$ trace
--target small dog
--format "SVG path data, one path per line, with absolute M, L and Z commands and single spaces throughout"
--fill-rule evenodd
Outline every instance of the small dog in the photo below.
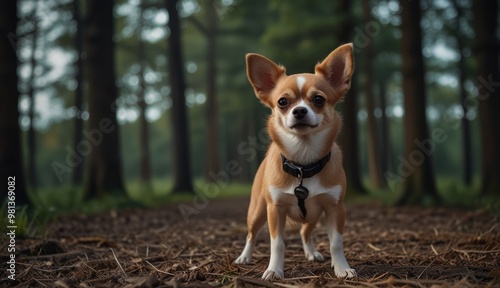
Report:
M 315 74 L 309 73 L 286 75 L 285 68 L 258 54 L 246 54 L 247 75 L 257 97 L 272 110 L 267 126 L 272 141 L 266 155 L 257 172 L 253 184 L 247 220 L 248 230 L 245 248 L 239 257 L 235 260 L 236 264 L 250 264 L 258 233 L 267 220 L 270 234 L 271 249 L 269 266 L 261 278 L 268 280 L 284 278 L 284 255 L 285 251 L 284 234 L 286 219 L 303 224 L 300 231 L 306 258 L 311 261 L 323 261 L 324 257 L 317 250 L 312 242 L 311 233 L 324 211 L 326 228 L 330 243 L 331 263 L 337 277 L 356 277 L 356 272 L 347 263 L 343 249 L 343 233 L 345 218 L 345 210 L 343 203 L 346 186 L 346 179 L 342 164 L 342 153 L 335 140 L 342 126 L 341 118 L 334 108 L 350 87 L 352 73 L 354 69 L 353 48 L 352 43 L 343 45 L 331 52 L 325 60 L 315 66 Z

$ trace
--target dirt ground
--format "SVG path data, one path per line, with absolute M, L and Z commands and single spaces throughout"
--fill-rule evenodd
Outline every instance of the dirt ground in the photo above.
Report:
M 298 232 L 286 233 L 285 279 L 271 283 L 260 279 L 269 261 L 268 233 L 262 233 L 251 265 L 232 265 L 245 244 L 247 198 L 213 200 L 197 214 L 184 220 L 177 203 L 162 208 L 129 210 L 89 216 L 83 215 L 63 217 L 48 228 L 45 239 L 17 239 L 17 260 L 16 281 L 6 280 L 6 271 L 0 286 L 8 287 L 252 287 L 500 287 L 500 219 L 483 211 L 465 211 L 440 208 L 399 208 L 371 205 L 349 206 L 344 236 L 346 257 L 351 266 L 357 270 L 358 277 L 352 280 L 336 279 L 330 264 L 327 236 L 324 227 L 318 227 L 314 235 L 318 249 L 326 258 L 326 262 L 308 262 L 304 257 Z M 3 264 L 8 260 L 6 241 L 2 241 L 0 256 Z

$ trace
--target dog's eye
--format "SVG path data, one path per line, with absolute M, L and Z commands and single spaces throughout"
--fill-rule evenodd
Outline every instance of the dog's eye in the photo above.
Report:
M 317 105 L 323 105 L 325 103 L 325 99 L 323 97 L 319 96 L 314 96 L 312 100 L 313 103 Z
M 278 101 L 278 106 L 281 108 L 286 108 L 289 104 L 289 103 L 288 99 L 284 98 L 280 98 Z

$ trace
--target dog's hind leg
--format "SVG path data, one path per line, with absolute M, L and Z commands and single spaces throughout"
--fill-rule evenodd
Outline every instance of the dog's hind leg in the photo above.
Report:
M 317 223 L 318 222 L 313 222 L 315 223 L 305 223 L 301 228 L 300 232 L 302 240 L 305 257 L 310 261 L 324 261 L 324 259 L 323 255 L 319 252 L 317 250 L 313 243 L 312 239 L 311 234 Z

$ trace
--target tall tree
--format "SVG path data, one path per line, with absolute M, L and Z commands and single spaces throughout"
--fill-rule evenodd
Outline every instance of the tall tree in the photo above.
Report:
M 75 90 L 75 99 L 74 103 L 77 113 L 74 122 L 74 134 L 73 145 L 76 152 L 79 144 L 83 139 L 83 120 L 81 116 L 83 111 L 83 99 L 84 95 L 83 86 L 83 71 L 84 65 L 82 57 L 84 52 L 83 47 L 84 36 L 83 31 L 83 24 L 80 6 L 81 4 L 79 0 L 73 0 L 73 17 L 76 24 L 75 46 L 77 53 L 76 70 L 75 81 L 77 82 L 77 86 Z M 83 182 L 83 163 L 84 159 L 82 157 L 82 161 L 77 165 L 74 168 L 72 176 L 72 181 L 74 185 L 81 185 Z
M 87 6 L 86 26 L 85 33 L 86 67 L 85 71 L 88 85 L 86 89 L 89 113 L 89 129 L 86 133 L 91 147 L 91 151 L 88 160 L 85 183 L 85 191 L 87 197 L 101 196 L 106 193 L 125 193 L 122 177 L 122 162 L 119 141 L 119 127 L 116 120 L 115 103 L 117 96 L 117 89 L 115 79 L 114 40 L 114 24 L 113 11 L 114 1 L 89 0 L 85 2 Z
M 139 70 L 139 87 L 138 104 L 140 111 L 139 119 L 140 135 L 140 179 L 143 184 L 147 185 L 151 185 L 151 170 L 149 142 L 149 129 L 147 119 L 146 117 L 147 105 L 145 98 L 146 86 L 145 77 L 146 59 L 145 42 L 142 35 L 145 19 L 144 20 L 145 1 L 141 0 L 138 33 L 138 46 L 137 50 L 138 54 Z
M 207 98 L 206 117 L 208 125 L 207 166 L 208 175 L 207 175 L 206 179 L 211 182 L 215 181 L 214 177 L 209 174 L 215 174 L 219 171 L 218 160 L 218 120 L 217 93 L 216 89 L 217 79 L 217 68 L 216 64 L 217 52 L 216 42 L 217 36 L 217 20 L 216 4 L 215 0 L 206 1 L 207 23 L 206 35 L 207 41 L 207 89 Z
M 391 149 L 389 126 L 387 114 L 386 112 L 387 108 L 386 100 L 387 80 L 384 78 L 387 76 L 382 76 L 378 83 L 378 87 L 379 105 L 381 110 L 380 129 L 381 140 L 380 143 L 380 162 L 381 168 L 384 173 L 391 169 L 391 157 L 390 153 Z M 387 183 L 385 177 L 384 178 L 384 184 L 386 187 Z
M 207 126 L 207 144 L 206 150 L 207 154 L 206 169 L 206 173 L 205 178 L 207 182 L 215 182 L 214 174 L 219 170 L 218 146 L 218 125 L 219 117 L 217 101 L 217 35 L 218 31 L 217 4 L 215 0 L 204 1 L 205 5 L 204 8 L 206 19 L 205 24 L 193 16 L 188 18 L 191 22 L 200 32 L 206 38 L 207 46 L 205 59 L 207 64 L 206 73 L 206 94 L 207 98 L 205 115 Z
M 351 87 L 348 93 L 344 96 L 344 100 L 342 104 L 343 124 L 344 128 L 340 134 L 338 142 L 343 152 L 343 165 L 346 174 L 348 190 L 363 195 L 366 191 L 361 182 L 359 154 L 358 121 L 357 123 L 358 104 L 357 97 L 358 97 L 357 80 L 356 71 L 353 75 Z M 338 35 L 340 42 L 345 43 L 352 42 L 352 32 L 354 27 L 351 14 L 351 0 L 343 0 L 337 2 L 337 10 L 341 21 L 336 28 L 336 35 Z
M 440 199 L 436 189 L 431 158 L 434 143 L 430 140 L 426 120 L 426 95 L 424 77 L 424 65 L 422 53 L 422 33 L 420 25 L 421 17 L 421 9 L 419 0 L 408 1 L 400 0 L 402 21 L 401 26 L 402 37 L 401 44 L 404 103 L 404 159 L 407 167 L 398 170 L 406 175 L 398 175 L 404 178 L 403 193 L 398 203 L 399 205 L 412 204 L 437 203 Z M 422 149 L 423 144 L 426 148 Z
M 452 22 L 452 32 L 456 40 L 456 48 L 459 55 L 458 66 L 458 70 L 459 89 L 460 101 L 463 111 L 463 116 L 461 120 L 462 139 L 463 147 L 462 151 L 463 163 L 463 176 L 464 182 L 468 187 L 472 181 L 472 160 L 470 122 L 467 116 L 468 108 L 466 104 L 467 100 L 466 81 L 467 77 L 466 72 L 466 58 L 464 54 L 464 50 L 465 46 L 464 41 L 465 36 L 461 31 L 461 27 L 460 23 L 463 19 L 463 9 L 460 5 L 457 0 L 451 0 L 452 4 L 456 10 L 457 14 Z
M 17 69 L 18 67 L 18 60 L 16 46 L 16 30 L 18 21 L 17 12 L 17 1 L 0 1 L 0 35 L 2 35 L 0 42 L 0 84 L 0 161 L 2 164 L 0 167 L 0 179 L 6 183 L 10 180 L 9 177 L 15 177 L 15 193 L 16 205 L 28 204 L 28 198 L 25 183 L 23 167 L 21 137 L 20 133 L 18 104 L 19 98 Z M 3 192 L 1 199 L 7 198 L 7 193 Z
M 373 71 L 374 47 L 374 41 L 369 41 L 363 50 L 365 70 L 365 78 L 364 89 L 366 100 L 367 117 L 368 155 L 369 174 L 372 183 L 375 187 L 380 188 L 385 186 L 385 180 L 382 171 L 379 136 L 377 122 L 374 113 L 375 109 L 374 80 Z M 374 20 L 371 14 L 371 8 L 370 1 L 363 1 L 363 6 L 364 22 L 369 23 Z
M 496 111 L 500 105 L 500 86 L 499 45 L 496 30 L 498 26 L 498 1 L 473 1 L 473 5 L 475 24 L 476 40 L 475 55 L 479 76 L 477 77 L 478 85 L 478 104 L 481 135 L 481 190 L 481 194 L 486 195 L 500 195 L 500 153 L 498 149 L 500 146 L 500 130 L 498 126 L 500 119 L 498 111 Z
M 277 48 L 277 43 L 264 44 L 257 40 L 263 37 L 269 27 L 270 19 L 276 22 L 275 16 L 268 13 L 262 14 L 262 7 L 267 7 L 272 2 L 265 0 L 241 1 L 229 8 L 230 13 L 221 14 L 221 6 L 217 6 L 218 15 L 224 18 L 219 23 L 217 40 L 218 46 L 218 54 L 225 57 L 218 57 L 218 77 L 224 85 L 224 89 L 220 89 L 217 94 L 224 104 L 219 106 L 220 116 L 224 129 L 219 131 L 222 140 L 219 146 L 224 149 L 218 150 L 221 152 L 220 159 L 224 163 L 231 159 L 235 159 L 242 164 L 243 171 L 236 177 L 238 181 L 249 182 L 253 180 L 259 164 L 262 160 L 265 154 L 268 142 L 262 140 L 266 137 L 265 128 L 265 121 L 256 121 L 256 119 L 264 119 L 269 111 L 262 104 L 255 100 L 251 86 L 246 79 L 245 61 L 234 61 L 234 59 L 243 59 L 243 51 L 250 52 L 269 47 Z M 335 40 L 329 39 L 332 43 L 329 48 L 334 47 Z M 246 150 L 250 146 L 257 148 L 250 151 Z M 317 58 L 324 53 L 316 53 Z M 310 63 L 314 63 L 319 59 L 313 59 Z M 234 97 L 234 95 L 241 95 L 246 97 Z M 288 69 L 289 60 L 285 61 Z M 296 40 L 300 37 L 290 36 Z M 329 54 L 327 49 L 324 55 Z M 278 56 L 269 54 L 269 57 Z M 257 17 L 260 21 L 254 21 Z M 215 3 L 224 4 L 219 1 Z M 307 69 L 312 69 L 310 65 Z
M 177 8 L 178 4 L 178 0 L 166 0 L 166 6 L 169 16 L 168 27 L 170 31 L 170 35 L 168 45 L 169 73 L 171 89 L 172 106 L 170 110 L 173 133 L 173 182 L 173 192 L 192 192 L 193 190 L 191 170 L 188 125 L 185 97 L 185 91 L 184 64 L 182 56 L 180 22 Z
M 36 164 L 36 132 L 34 127 L 35 119 L 35 113 L 36 101 L 35 97 L 36 91 L 35 87 L 36 71 L 38 63 L 36 56 L 39 33 L 39 27 L 38 23 L 39 21 L 37 15 L 38 1 L 35 1 L 32 14 L 33 24 L 31 52 L 30 62 L 31 72 L 28 81 L 28 99 L 30 99 L 30 103 L 28 115 L 30 121 L 28 131 L 28 182 L 32 189 L 36 189 L 37 185 Z

